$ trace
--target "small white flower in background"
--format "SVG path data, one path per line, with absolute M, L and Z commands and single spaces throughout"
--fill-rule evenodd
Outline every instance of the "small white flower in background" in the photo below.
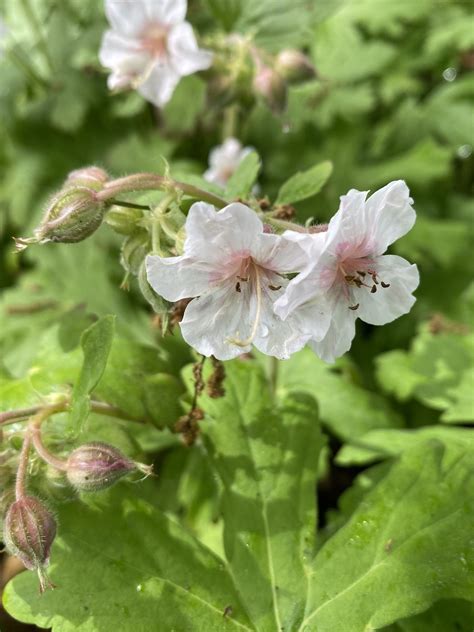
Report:
M 307 254 L 293 238 L 264 232 L 264 226 L 253 210 L 240 203 L 233 203 L 218 212 L 208 203 L 195 203 L 190 209 L 185 226 L 187 235 L 182 256 L 164 258 L 150 254 L 146 261 L 148 281 L 155 291 L 166 299 L 174 302 L 184 298 L 194 298 L 186 308 L 181 327 L 183 338 L 201 354 L 226 361 L 252 349 L 252 344 L 264 353 L 280 358 L 286 358 L 305 344 L 309 336 L 302 336 L 289 317 L 285 323 L 274 313 L 273 304 L 283 293 L 288 281 L 283 275 L 301 270 L 307 263 Z
M 240 141 L 234 137 L 229 137 L 220 145 L 216 147 L 210 152 L 209 159 L 209 168 L 204 174 L 204 178 L 209 182 L 225 187 L 228 181 L 244 158 L 252 151 L 252 147 L 243 147 Z
M 275 311 L 283 319 L 292 318 L 304 332 L 311 335 L 310 346 L 325 361 L 331 362 L 348 351 L 355 333 L 355 322 L 358 317 L 370 324 L 381 325 L 390 322 L 409 311 L 416 299 L 411 295 L 420 282 L 417 266 L 396 255 L 383 255 L 389 245 L 409 231 L 413 226 L 416 216 L 406 184 L 402 181 L 394 181 L 367 198 L 367 192 L 352 190 L 342 197 L 339 209 L 330 222 L 326 233 L 315 235 L 314 245 L 307 250 L 312 260 L 307 269 L 290 282 L 284 296 L 275 303 Z
M 212 62 L 212 53 L 199 49 L 191 25 L 185 21 L 187 6 L 186 0 L 105 0 L 106 15 L 112 27 L 104 35 L 99 55 L 102 65 L 112 70 L 108 80 L 108 87 L 113 90 L 135 88 L 149 101 L 160 108 L 169 101 L 181 77 L 209 68 Z

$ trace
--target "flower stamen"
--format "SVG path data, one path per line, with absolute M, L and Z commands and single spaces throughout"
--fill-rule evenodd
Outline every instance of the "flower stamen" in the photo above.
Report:
M 246 347 L 252 343 L 256 335 L 260 322 L 262 307 L 262 291 L 259 268 L 257 264 L 252 259 L 250 260 L 255 272 L 255 284 L 257 307 L 254 322 L 249 336 L 245 339 L 233 338 L 229 338 L 226 342 L 242 347 Z

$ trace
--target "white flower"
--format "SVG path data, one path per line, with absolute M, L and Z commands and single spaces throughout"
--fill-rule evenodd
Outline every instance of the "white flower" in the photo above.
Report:
M 240 203 L 233 203 L 218 212 L 210 204 L 196 203 L 190 209 L 185 225 L 187 235 L 182 256 L 165 258 L 149 255 L 146 262 L 148 280 L 155 291 L 166 299 L 173 302 L 185 298 L 197 297 L 188 304 L 181 325 L 182 335 L 189 344 L 202 354 L 224 360 L 230 359 L 250 350 L 253 343 L 261 352 L 281 358 L 286 358 L 305 344 L 309 336 L 302 336 L 289 318 L 285 323 L 277 317 L 273 309 L 274 300 L 281 296 L 288 281 L 283 275 L 300 270 L 307 264 L 307 255 L 293 238 L 264 232 L 264 226 L 253 210 Z
M 99 55 L 102 65 L 113 70 L 108 80 L 108 87 L 113 90 L 134 87 L 149 101 L 160 107 L 168 102 L 181 77 L 209 68 L 213 57 L 210 52 L 199 49 L 191 26 L 186 20 L 187 0 L 105 0 L 105 10 L 112 29 L 107 31 L 104 35 Z
M 412 293 L 419 285 L 419 275 L 416 265 L 411 265 L 403 258 L 393 255 L 383 255 L 388 246 L 411 229 L 416 217 L 406 184 L 402 181 L 394 181 L 367 198 L 367 192 L 351 190 L 341 198 L 340 208 L 330 221 L 327 232 L 316 235 L 310 253 L 312 262 L 305 271 L 290 282 L 285 294 L 275 305 L 275 311 L 282 318 L 292 317 L 302 331 L 311 334 L 310 345 L 322 359 L 331 362 L 349 350 L 355 331 L 355 322 L 358 317 L 370 324 L 381 325 L 392 321 L 410 310 L 415 301 Z
M 209 159 L 209 168 L 204 174 L 204 178 L 208 181 L 224 187 L 229 179 L 233 174 L 243 159 L 252 151 L 252 147 L 243 147 L 240 141 L 234 137 L 229 137 L 220 145 L 216 147 L 210 152 Z

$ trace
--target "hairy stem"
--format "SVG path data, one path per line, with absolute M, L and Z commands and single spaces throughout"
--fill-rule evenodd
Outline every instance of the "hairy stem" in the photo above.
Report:
M 19 459 L 19 463 L 16 475 L 15 488 L 15 497 L 18 501 L 26 495 L 26 481 L 30 447 L 31 443 L 31 437 L 28 431 L 25 435 Z
M 108 202 L 118 195 L 140 191 L 155 190 L 159 190 L 169 192 L 170 190 L 179 191 L 196 199 L 210 203 L 219 208 L 222 208 L 227 205 L 227 201 L 212 193 L 199 188 L 193 185 L 176 181 L 166 176 L 162 176 L 151 173 L 140 173 L 131 175 L 108 182 L 102 191 L 97 194 L 97 199 L 101 201 Z

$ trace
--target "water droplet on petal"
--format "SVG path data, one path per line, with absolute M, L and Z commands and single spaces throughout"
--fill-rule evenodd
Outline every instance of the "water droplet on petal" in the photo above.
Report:
M 269 336 L 269 328 L 264 324 L 262 324 L 260 328 L 260 337 L 264 338 Z

